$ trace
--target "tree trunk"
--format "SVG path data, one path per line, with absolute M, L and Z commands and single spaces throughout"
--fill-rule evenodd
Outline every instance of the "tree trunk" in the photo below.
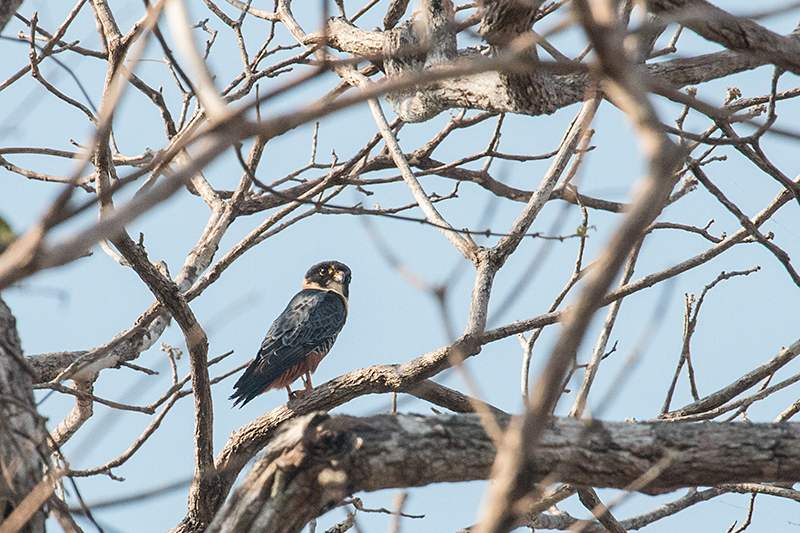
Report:
M 42 420 L 36 412 L 32 387 L 33 373 L 22 357 L 22 350 L 16 327 L 16 321 L 7 305 L 0 298 L 0 509 L 4 522 L 16 510 L 20 511 L 11 519 L 19 519 L 21 524 L 27 522 L 18 531 L 29 533 L 45 531 L 45 513 L 38 503 L 30 501 L 20 505 L 43 478 L 43 459 L 46 455 Z

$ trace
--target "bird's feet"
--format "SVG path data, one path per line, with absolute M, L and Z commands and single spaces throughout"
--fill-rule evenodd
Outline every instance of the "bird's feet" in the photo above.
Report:
M 294 390 L 296 391 L 289 390 L 288 394 L 289 400 L 292 400 L 297 398 L 307 393 L 308 391 L 309 390 L 304 390 L 300 389 L 302 390 Z

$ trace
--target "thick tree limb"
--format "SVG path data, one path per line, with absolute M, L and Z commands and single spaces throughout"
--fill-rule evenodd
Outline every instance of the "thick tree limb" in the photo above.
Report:
M 531 115 L 550 114 L 561 108 L 583 100 L 587 85 L 588 76 L 579 64 L 555 63 L 574 72 L 565 74 L 547 72 L 554 64 L 535 62 L 527 66 L 536 71 L 534 79 L 528 79 L 529 74 L 522 76 L 529 81 L 521 88 L 514 83 L 514 76 L 503 74 L 502 70 L 483 71 L 444 79 L 409 92 L 392 93 L 389 98 L 395 111 L 407 122 L 420 122 L 450 108 L 463 108 Z M 420 24 L 409 23 L 385 32 L 363 30 L 340 18 L 331 18 L 325 32 L 315 32 L 306 36 L 302 44 L 318 45 L 323 42 L 340 51 L 359 55 L 375 61 L 383 60 L 389 78 L 405 72 L 423 72 L 426 55 L 419 36 Z M 774 58 L 765 54 L 753 54 L 751 50 L 728 43 L 733 51 L 725 51 L 688 58 L 681 58 L 645 65 L 646 72 L 657 80 L 678 88 L 724 77 L 772 62 Z M 795 34 L 784 36 L 772 34 L 787 50 L 800 49 L 800 41 Z M 472 50 L 462 50 L 456 52 L 460 60 L 482 59 L 481 55 Z M 501 2 L 506 7 L 510 4 L 518 4 L 518 8 L 528 13 L 537 2 Z M 513 63 L 519 70 L 521 60 L 517 56 Z M 502 34 L 492 30 L 493 36 Z
M 487 479 L 496 451 L 476 415 L 382 415 L 360 418 L 312 413 L 283 427 L 207 531 L 213 533 L 242 531 L 287 532 L 300 531 L 306 523 L 355 492 L 422 486 L 434 483 Z M 547 425 L 530 466 L 532 480 L 564 481 L 582 486 L 626 488 L 660 463 L 660 474 L 641 490 L 651 495 L 685 487 L 752 481 L 795 481 L 800 479 L 800 424 L 683 424 L 673 423 L 583 422 L 573 419 L 555 419 Z M 497 421 L 505 428 L 511 417 L 497 415 Z
M 775 65 L 800 75 L 800 43 L 795 38 L 779 35 L 750 20 L 735 16 L 703 0 L 647 0 L 648 11 L 662 15 L 672 15 L 684 25 L 710 41 L 716 42 L 729 49 L 761 56 Z
M 47 456 L 48 448 L 45 440 L 44 419 L 40 418 L 36 411 L 32 387 L 33 372 L 22 357 L 22 350 L 16 327 L 16 321 L 7 305 L 0 298 L 0 515 L 4 521 L 10 522 L 14 520 L 22 533 L 37 533 L 45 531 L 45 512 L 37 507 L 24 509 L 23 501 L 34 489 L 42 478 L 43 458 Z
M 477 3 L 480 7 L 481 21 L 478 31 L 479 35 L 489 44 L 495 46 L 505 46 L 522 34 L 530 31 L 535 19 L 537 11 L 545 0 L 483 0 Z

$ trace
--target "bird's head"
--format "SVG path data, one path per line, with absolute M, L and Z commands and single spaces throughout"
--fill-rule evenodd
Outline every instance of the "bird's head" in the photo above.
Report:
M 313 266 L 309 269 L 303 281 L 303 289 L 310 288 L 335 291 L 341 295 L 347 300 L 349 296 L 349 284 L 351 280 L 351 271 L 349 267 L 342 263 L 337 261 L 324 261 Z

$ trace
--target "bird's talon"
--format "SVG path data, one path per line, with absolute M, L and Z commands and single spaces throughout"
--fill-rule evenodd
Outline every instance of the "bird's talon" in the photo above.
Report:
M 230 399 L 235 400 L 234 404 L 243 406 L 259 394 L 275 388 L 285 388 L 290 401 L 313 389 L 311 374 L 330 349 L 346 320 L 351 272 L 349 267 L 337 261 L 326 261 L 310 267 L 304 278 L 301 291 L 294 296 L 285 309 L 273 323 L 263 341 L 256 357 L 237 381 Z M 290 386 L 299 377 L 305 390 L 292 391 Z
M 298 390 L 294 391 L 291 391 L 289 395 L 289 400 L 293 400 L 301 396 L 307 392 L 307 390 Z

